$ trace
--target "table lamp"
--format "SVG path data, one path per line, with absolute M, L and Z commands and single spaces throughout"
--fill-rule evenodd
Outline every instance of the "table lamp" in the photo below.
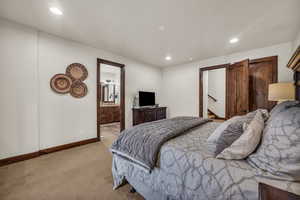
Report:
M 281 82 L 283 83 L 277 83 L 269 84 L 269 89 L 268 100 L 271 101 L 276 101 L 279 103 L 290 100 L 295 100 L 295 87 L 293 83 L 285 83 Z

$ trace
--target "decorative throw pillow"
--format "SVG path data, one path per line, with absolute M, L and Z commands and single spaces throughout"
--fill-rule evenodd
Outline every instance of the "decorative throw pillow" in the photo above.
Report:
M 264 128 L 264 122 L 263 113 L 259 110 L 258 109 L 255 116 L 249 124 L 246 129 L 244 133 L 227 148 L 225 148 L 218 156 L 217 154 L 217 158 L 230 159 L 244 159 L 254 151 L 259 143 L 261 138 L 262 132 Z
M 243 116 L 237 116 L 230 119 L 226 121 L 217 128 L 207 140 L 207 146 L 209 151 L 210 151 L 216 156 L 220 153 L 226 148 L 230 146 L 233 142 L 241 136 L 243 132 L 243 124 L 245 123 L 249 123 L 254 117 L 256 113 L 256 111 L 255 111 Z
M 270 115 L 269 114 L 268 110 L 264 109 L 259 109 L 253 112 L 260 112 L 262 117 L 265 123 L 267 121 Z M 246 130 L 248 126 L 251 121 L 248 123 L 244 123 L 243 126 L 243 131 L 247 131 Z
M 300 181 L 300 105 L 299 103 L 296 105 L 287 107 L 279 112 L 274 117 L 274 111 L 272 114 L 264 130 L 262 139 L 261 144 L 255 153 L 251 154 L 246 160 L 253 166 L 267 171 L 278 177 L 278 179 L 294 181 Z

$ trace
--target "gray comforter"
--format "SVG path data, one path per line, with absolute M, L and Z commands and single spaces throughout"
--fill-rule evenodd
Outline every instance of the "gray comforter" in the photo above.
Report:
M 273 179 L 271 174 L 252 167 L 244 160 L 229 160 L 229 161 L 217 159 L 207 150 L 206 140 L 219 124 L 215 122 L 211 122 L 195 128 L 178 137 L 168 141 L 161 147 L 156 166 L 151 173 L 148 173 L 138 167 L 132 162 L 117 155 L 113 155 L 113 163 L 112 170 L 115 189 L 127 181 L 141 194 L 148 200 L 169 200 L 173 199 L 184 200 L 258 200 L 258 183 L 263 182 L 288 191 L 300 194 L 300 183 L 287 181 L 280 181 Z
M 160 148 L 164 143 L 173 138 L 182 134 L 186 131 L 190 129 L 203 124 L 211 120 L 207 119 L 203 119 L 195 117 L 177 117 L 173 118 L 146 123 L 124 130 L 118 138 L 113 144 L 111 148 L 111 152 L 118 155 L 128 159 L 144 168 L 148 171 L 151 171 L 155 166 Z

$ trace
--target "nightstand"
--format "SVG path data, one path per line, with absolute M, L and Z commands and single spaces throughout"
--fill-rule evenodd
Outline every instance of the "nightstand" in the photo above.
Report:
M 300 196 L 296 195 L 286 191 L 279 189 L 263 183 L 259 183 L 259 200 L 300 200 Z

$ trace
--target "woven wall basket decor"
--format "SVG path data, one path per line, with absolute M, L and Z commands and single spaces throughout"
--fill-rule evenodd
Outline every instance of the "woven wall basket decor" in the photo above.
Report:
M 64 74 L 57 74 L 52 77 L 50 82 L 50 86 L 54 92 L 61 94 L 65 94 L 69 92 L 72 84 L 72 79 L 68 76 Z
M 88 74 L 88 72 L 85 66 L 79 63 L 72 63 L 74 64 L 70 64 L 67 68 L 66 71 L 66 75 L 67 75 L 73 79 L 74 80 L 79 80 L 83 81 L 87 78 Z
M 81 98 L 85 96 L 86 96 L 86 95 L 88 91 L 86 84 L 79 80 L 75 81 L 74 81 L 71 86 L 70 92 L 71 96 L 72 96 L 76 98 Z

